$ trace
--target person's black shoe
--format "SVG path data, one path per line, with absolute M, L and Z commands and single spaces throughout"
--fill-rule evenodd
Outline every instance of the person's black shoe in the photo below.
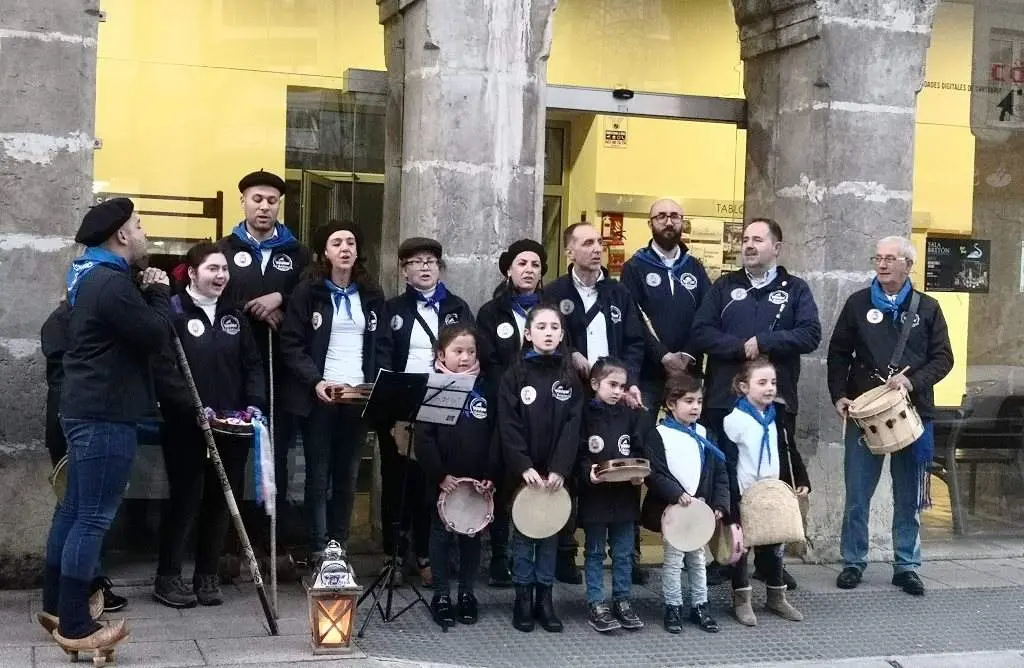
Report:
M 533 615 L 543 629 L 548 632 L 559 633 L 563 631 L 563 624 L 556 614 L 553 608 L 552 593 L 552 587 L 549 585 L 542 585 L 538 584 L 535 588 L 536 594 L 533 611 Z
M 460 623 L 468 625 L 475 624 L 478 620 L 478 603 L 475 595 L 471 592 L 460 592 L 458 596 L 457 611 L 457 618 Z
M 609 606 L 604 602 L 594 603 L 589 605 L 588 623 L 599 633 L 607 633 L 617 629 L 621 628 L 621 624 L 613 615 Z
M 513 625 L 517 630 L 525 632 L 530 632 L 534 630 L 533 612 L 533 585 L 517 585 L 515 587 L 515 597 L 513 613 Z
M 219 584 L 219 579 L 217 575 L 209 574 L 195 574 L 193 580 L 193 591 L 200 605 L 207 606 L 217 606 L 223 604 L 223 596 Z
M 455 625 L 456 622 L 455 613 L 450 596 L 446 594 L 433 597 L 430 607 L 433 615 L 434 621 L 444 629 Z
M 720 628 L 716 620 L 707 613 L 707 604 L 703 603 L 691 608 L 690 615 L 690 622 L 696 625 L 706 632 L 711 633 L 718 633 Z
M 580 569 L 576 564 L 574 552 L 563 551 L 558 553 L 556 563 L 555 576 L 556 580 L 564 583 L 577 585 L 582 583 L 583 579 Z
M 629 601 L 625 599 L 613 601 L 613 611 L 615 616 L 621 624 L 622 628 L 629 630 L 636 630 L 641 628 L 645 625 L 633 609 Z
M 512 578 L 507 558 L 503 555 L 492 557 L 489 569 L 489 586 L 497 588 L 507 588 L 513 585 Z
M 634 562 L 632 568 L 631 579 L 633 586 L 643 586 L 647 584 L 649 580 L 649 574 L 647 570 L 641 567 L 638 563 Z
M 666 605 L 664 616 L 664 626 L 666 631 L 673 634 L 678 634 L 682 632 L 682 606 Z
M 105 576 L 101 576 L 94 579 L 92 583 L 92 592 L 102 590 L 104 603 L 104 612 L 114 612 L 119 611 L 125 608 L 128 602 L 126 598 L 117 594 L 112 590 L 113 584 L 109 578 Z
M 185 584 L 180 575 L 168 576 L 162 576 L 158 575 L 155 579 L 153 596 L 155 600 L 169 607 L 181 609 L 195 607 L 197 603 L 197 598 L 191 589 Z
M 837 587 L 841 589 L 854 589 L 861 583 L 862 577 L 862 573 L 857 567 L 847 567 L 838 575 L 836 583 Z
M 901 588 L 906 593 L 917 596 L 923 596 L 925 592 L 924 584 L 916 572 L 910 571 L 904 571 L 894 575 L 892 579 L 892 584 Z

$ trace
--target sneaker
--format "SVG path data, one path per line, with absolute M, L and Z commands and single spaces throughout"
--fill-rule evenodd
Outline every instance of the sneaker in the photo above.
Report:
M 621 623 L 616 619 L 607 603 L 603 602 L 589 604 L 589 611 L 588 622 L 598 633 L 605 633 L 622 628 Z
M 855 589 L 861 583 L 862 577 L 862 572 L 857 567 L 847 567 L 838 575 L 836 583 L 837 587 L 841 589 Z
M 101 590 L 103 594 L 103 610 L 106 612 L 114 612 L 119 611 L 125 608 L 127 604 L 127 599 L 113 592 L 113 585 L 109 577 L 101 576 L 94 579 L 92 585 L 93 591 Z
M 666 631 L 673 634 L 678 634 L 682 632 L 682 606 L 666 605 L 664 616 L 664 626 Z
M 633 610 L 629 601 L 625 599 L 615 601 L 613 605 L 613 611 L 615 616 L 620 622 L 623 629 L 634 630 L 642 628 L 644 624 Z
M 172 608 L 191 608 L 197 605 L 197 598 L 190 588 L 185 584 L 180 575 L 168 576 L 159 576 L 155 578 L 153 597 L 156 601 Z
M 195 574 L 193 581 L 193 590 L 197 599 L 199 604 L 206 606 L 216 606 L 223 604 L 223 598 L 221 590 L 219 586 L 219 579 L 217 575 L 201 574 Z
M 901 588 L 906 593 L 917 596 L 923 596 L 925 592 L 924 584 L 916 572 L 910 571 L 899 572 L 893 575 L 892 584 Z

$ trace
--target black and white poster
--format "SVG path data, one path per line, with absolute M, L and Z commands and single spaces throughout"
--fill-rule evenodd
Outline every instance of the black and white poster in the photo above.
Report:
M 926 241 L 925 291 L 939 292 L 988 293 L 990 274 L 990 241 L 955 237 L 928 237 Z

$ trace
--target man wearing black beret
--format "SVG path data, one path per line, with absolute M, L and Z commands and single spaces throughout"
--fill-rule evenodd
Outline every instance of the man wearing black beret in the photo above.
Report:
M 286 184 L 278 175 L 260 170 L 245 175 L 238 184 L 245 218 L 219 244 L 229 262 L 230 280 L 222 298 L 243 306 L 251 321 L 254 335 L 263 358 L 265 376 L 270 379 L 269 362 L 272 348 L 276 350 L 279 343 L 277 331 L 284 316 L 287 301 L 309 261 L 310 255 L 286 226 L 277 221 Z M 297 424 L 293 417 L 284 413 L 274 414 L 275 477 L 278 482 L 277 510 L 284 520 L 278 524 L 283 528 L 290 524 L 287 502 L 287 456 L 297 431 Z M 277 381 L 285 371 L 278 355 L 274 363 L 275 384 L 279 389 L 283 384 Z M 274 404 L 280 405 L 280 392 L 275 395 Z
M 116 197 L 92 208 L 86 215 L 74 240 L 86 246 L 85 253 L 73 262 L 67 274 L 67 300 L 70 305 L 67 348 L 62 361 L 65 376 L 60 405 L 61 421 L 68 448 L 67 494 L 55 511 L 47 544 L 41 622 L 58 624 L 54 637 L 64 648 L 84 651 L 113 645 L 127 636 L 124 619 L 102 626 L 91 618 L 88 601 L 103 539 L 117 511 L 130 473 L 137 442 L 136 425 L 149 414 L 155 402 L 148 360 L 168 343 L 169 278 L 163 271 L 150 267 L 140 274 L 141 294 L 129 268 L 146 257 L 146 237 L 131 200 Z

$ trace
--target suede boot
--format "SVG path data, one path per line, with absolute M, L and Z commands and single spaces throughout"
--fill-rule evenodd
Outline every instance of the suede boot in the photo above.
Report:
M 802 621 L 803 617 L 802 613 L 790 604 L 786 597 L 787 588 L 785 585 L 780 587 L 767 587 L 767 609 L 779 616 L 790 621 Z
M 734 615 L 739 622 L 744 625 L 753 627 L 757 625 L 757 620 L 751 605 L 751 599 L 752 591 L 750 586 L 733 591 L 733 611 Z

